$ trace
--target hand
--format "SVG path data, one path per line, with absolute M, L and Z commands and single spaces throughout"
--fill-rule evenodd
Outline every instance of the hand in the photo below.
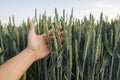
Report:
M 35 56 L 35 60 L 41 59 L 45 57 L 50 53 L 50 48 L 49 50 L 46 38 L 46 34 L 44 33 L 41 35 L 37 35 L 35 32 L 35 26 L 32 22 L 30 25 L 30 28 L 28 36 L 28 44 L 27 49 L 31 51 L 32 51 L 32 54 L 33 52 Z M 51 40 L 53 39 L 52 34 L 53 33 L 52 29 L 48 31 L 49 35 L 51 35 L 51 38 L 50 36 Z M 58 34 L 62 35 L 65 33 L 61 32 Z M 58 29 L 62 29 L 63 28 L 59 26 Z

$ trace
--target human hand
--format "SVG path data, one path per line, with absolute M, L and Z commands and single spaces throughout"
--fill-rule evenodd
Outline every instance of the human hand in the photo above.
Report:
M 44 33 L 41 35 L 37 35 L 35 32 L 35 26 L 32 22 L 30 25 L 30 28 L 28 36 L 28 44 L 27 48 L 29 51 L 33 51 L 32 52 L 35 56 L 35 60 L 41 59 L 45 57 L 50 53 L 50 49 L 48 47 L 47 41 L 47 37 L 45 33 Z M 52 33 L 53 33 L 52 29 L 48 31 L 48 34 L 50 35 L 51 41 L 53 38 Z M 59 35 L 63 35 L 65 33 L 61 32 L 60 31 Z M 60 26 L 57 28 L 60 30 L 63 28 Z

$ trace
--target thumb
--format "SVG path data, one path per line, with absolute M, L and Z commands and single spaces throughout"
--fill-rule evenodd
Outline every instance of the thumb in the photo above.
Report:
M 31 33 L 35 33 L 35 26 L 33 22 L 31 22 L 30 25 L 30 33 L 33 32 Z

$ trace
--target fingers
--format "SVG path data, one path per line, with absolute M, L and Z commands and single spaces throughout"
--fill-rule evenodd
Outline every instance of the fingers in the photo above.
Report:
M 48 29 L 48 33 L 50 37 L 50 40 L 54 40 L 53 31 L 51 28 L 49 31 Z M 62 30 L 60 33 L 59 31 L 59 36 L 64 36 L 64 32 Z M 58 26 L 57 29 L 60 30 L 63 28 L 60 26 Z M 61 42 L 64 42 L 66 40 L 63 38 L 61 38 Z M 46 39 L 46 33 L 43 33 L 42 36 L 44 36 Z M 41 36 L 41 35 L 40 34 L 40 36 Z

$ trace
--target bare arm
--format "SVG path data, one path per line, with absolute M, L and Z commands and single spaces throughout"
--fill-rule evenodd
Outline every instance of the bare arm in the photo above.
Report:
M 12 58 L 5 63 L 1 66 L 0 67 L 0 80 L 19 80 L 21 77 L 29 67 L 35 60 L 34 54 L 31 50 L 27 49 L 24 49 L 23 51 L 16 56 Z
M 19 80 L 25 72 L 30 66 L 33 62 L 39 59 L 46 57 L 50 52 L 50 51 L 48 47 L 46 39 L 46 35 L 45 33 L 41 35 L 36 35 L 34 25 L 32 22 L 31 24 L 28 36 L 28 45 L 26 49 L 25 49 L 17 55 L 9 60 L 7 62 L 0 66 L 0 80 Z M 52 30 L 50 30 L 48 32 L 50 36 L 52 34 Z M 61 32 L 60 34 L 62 35 L 63 33 Z M 59 29 L 61 29 L 60 26 Z M 51 37 L 52 39 L 52 36 Z

